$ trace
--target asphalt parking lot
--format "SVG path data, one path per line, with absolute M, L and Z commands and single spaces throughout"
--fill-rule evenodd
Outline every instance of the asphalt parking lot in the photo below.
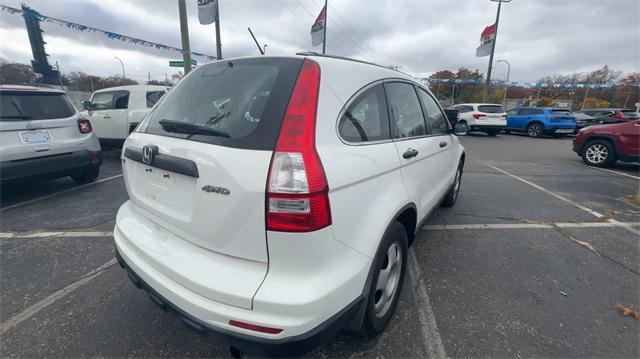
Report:
M 455 208 L 438 210 L 420 232 L 410 255 L 409 273 L 395 318 L 385 333 L 371 340 L 346 331 L 307 355 L 317 357 L 640 357 L 640 321 L 622 315 L 615 307 L 618 303 L 637 310 L 640 306 L 640 165 L 619 164 L 607 171 L 588 167 L 572 152 L 570 138 L 531 138 L 515 135 L 471 135 L 463 138 L 468 156 L 459 200 Z M 228 346 L 217 337 L 199 335 L 171 314 L 162 311 L 130 283 L 124 271 L 115 264 L 111 232 L 118 207 L 127 199 L 117 151 L 106 152 L 101 176 L 96 184 L 78 186 L 70 179 L 3 187 L 0 232 L 0 357 L 182 357 L 229 356 Z

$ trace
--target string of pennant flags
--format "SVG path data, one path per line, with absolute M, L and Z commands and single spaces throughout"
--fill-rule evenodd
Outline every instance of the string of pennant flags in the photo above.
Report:
M 68 21 L 47 16 L 34 11 L 26 11 L 0 4 L 0 9 L 5 12 L 11 14 L 21 14 L 24 16 L 34 17 L 41 22 L 55 24 L 66 27 L 72 30 L 84 32 L 100 33 L 113 40 L 117 40 L 134 45 L 161 50 L 180 53 L 185 53 L 183 49 L 149 41 L 136 38 L 118 33 L 107 31 Z M 191 55 L 200 57 L 215 61 L 216 57 L 211 55 L 190 51 Z
M 570 89 L 585 88 L 598 89 L 603 88 L 622 87 L 629 86 L 636 87 L 640 87 L 640 83 L 625 84 L 607 83 L 603 84 L 599 83 L 561 83 L 525 82 L 512 81 L 508 82 L 508 86 L 518 86 L 528 88 L 572 88 Z M 431 79 L 433 78 L 421 78 L 421 80 L 431 83 L 444 83 L 467 84 L 481 84 L 485 82 L 484 80 L 461 79 L 439 78 Z M 507 81 L 497 80 L 492 80 L 491 83 L 495 85 L 499 85 L 503 86 L 507 85 Z

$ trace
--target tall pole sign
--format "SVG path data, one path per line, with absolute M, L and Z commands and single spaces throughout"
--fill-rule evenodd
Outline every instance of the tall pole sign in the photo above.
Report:
M 504 2 L 509 2 L 512 0 L 490 0 L 499 3 L 497 11 L 495 23 L 484 30 L 481 37 L 481 44 L 477 51 L 477 56 L 487 56 L 486 50 L 490 48 L 488 69 L 484 88 L 483 93 L 483 102 L 486 102 L 487 95 L 491 80 L 491 74 L 498 28 L 501 8 L 501 4 Z

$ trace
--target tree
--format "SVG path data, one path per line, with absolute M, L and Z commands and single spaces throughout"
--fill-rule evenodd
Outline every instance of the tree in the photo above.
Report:
M 147 82 L 147 85 L 151 85 L 168 86 L 173 86 L 173 84 L 171 81 L 167 80 L 163 81 L 156 80 L 152 80 Z
M 0 60 L 0 84 L 26 84 L 35 83 L 40 76 L 34 72 L 31 66 L 26 64 L 14 63 L 9 63 L 4 60 Z
M 604 108 L 609 107 L 610 103 L 608 101 L 594 97 L 589 96 L 585 101 L 585 103 L 584 107 L 587 108 Z

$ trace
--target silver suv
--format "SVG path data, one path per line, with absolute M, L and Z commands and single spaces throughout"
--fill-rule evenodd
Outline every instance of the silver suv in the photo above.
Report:
M 102 159 L 99 143 L 88 120 L 81 117 L 68 98 L 65 92 L 57 89 L 14 85 L 1 85 L 0 90 L 0 181 L 4 183 L 27 179 L 47 179 L 68 176 L 80 183 L 90 183 L 98 177 Z

